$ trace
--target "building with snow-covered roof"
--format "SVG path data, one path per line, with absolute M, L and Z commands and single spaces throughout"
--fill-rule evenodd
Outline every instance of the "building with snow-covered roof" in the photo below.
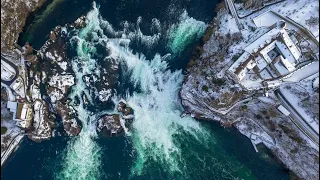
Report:
M 294 71 L 296 66 L 299 62 L 299 58 L 301 57 L 301 52 L 297 46 L 293 42 L 285 29 L 286 25 L 287 24 L 283 21 L 275 23 L 272 27 L 271 25 L 272 29 L 254 41 L 244 49 L 245 51 L 235 62 L 228 70 L 228 72 L 232 77 L 246 88 L 250 90 L 253 89 L 259 89 L 265 86 L 261 83 L 258 88 L 256 83 L 252 82 L 258 80 L 261 82 L 272 80 L 282 77 Z M 253 73 L 257 77 L 251 77 Z M 250 78 L 246 78 L 246 76 L 250 76 Z M 251 87 L 251 84 L 254 85 L 254 87 Z
M 278 110 L 286 116 L 289 116 L 290 114 L 290 113 L 284 106 L 280 105 L 277 107 Z
M 31 105 L 27 103 L 21 103 L 8 101 L 7 106 L 8 109 L 12 112 L 13 112 L 13 120 L 18 122 L 16 124 L 21 127 L 24 128 L 30 128 L 32 124 L 33 112 Z
M 6 62 L 3 60 L 1 60 L 1 79 L 5 81 L 9 81 L 13 79 L 16 75 L 15 69 Z

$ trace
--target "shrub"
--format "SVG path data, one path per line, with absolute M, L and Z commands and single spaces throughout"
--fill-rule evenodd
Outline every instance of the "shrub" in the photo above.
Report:
M 210 27 L 206 30 L 206 31 L 202 39 L 203 44 L 204 43 L 208 41 L 211 37 L 214 31 L 214 29 Z
M 202 90 L 206 92 L 208 92 L 208 88 L 205 84 L 203 87 L 202 85 Z
M 225 84 L 225 80 L 223 80 L 225 79 L 215 78 L 211 81 L 215 84 L 220 85 L 224 85 Z
M 7 132 L 7 128 L 5 127 L 1 127 L 1 135 L 5 134 Z
M 241 105 L 241 110 L 244 111 L 248 110 L 247 109 L 247 105 L 243 105 L 242 107 Z
M 235 62 L 241 55 L 239 52 L 238 54 L 234 55 L 231 60 Z
M 258 119 L 262 119 L 262 116 L 259 114 L 258 113 L 255 117 Z
M 291 150 L 289 151 L 293 154 L 296 154 L 298 152 L 298 148 L 295 147 L 295 148 Z
M 276 130 L 276 126 L 274 122 L 272 121 L 268 121 L 269 126 L 271 131 L 275 131 Z
M 302 144 L 304 141 L 300 136 L 299 138 L 299 134 L 296 132 L 292 130 L 286 126 L 282 124 L 279 124 L 279 126 L 284 132 L 285 133 L 290 137 L 288 138 L 291 138 L 294 142 L 295 140 L 298 144 Z

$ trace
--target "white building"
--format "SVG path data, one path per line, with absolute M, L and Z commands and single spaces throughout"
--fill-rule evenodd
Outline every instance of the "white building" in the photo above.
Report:
M 15 77 L 16 73 L 14 68 L 12 67 L 7 63 L 3 60 L 1 60 L 1 79 L 5 81 L 9 81 L 13 79 Z
M 286 116 L 289 116 L 290 114 L 290 113 L 284 106 L 280 105 L 277 107 L 278 110 Z
M 7 108 L 11 111 L 9 112 L 13 112 L 13 120 L 18 122 L 16 124 L 21 127 L 23 128 L 27 128 L 31 127 L 31 123 L 33 116 L 33 112 L 32 108 L 30 104 L 24 103 L 25 104 L 14 102 L 8 101 L 7 106 Z
M 15 80 L 10 86 L 10 88 L 14 90 L 20 97 L 24 98 L 25 96 L 25 91 L 24 87 L 23 80 L 19 75 L 16 80 L 15 78 Z
M 257 39 L 244 49 L 245 51 L 228 70 L 229 74 L 236 78 L 236 80 L 246 88 L 250 90 L 251 89 L 258 89 L 264 87 L 263 82 L 273 80 L 284 76 L 291 73 L 296 69 L 295 67 L 301 57 L 301 53 L 298 47 L 293 43 L 285 29 L 285 22 L 281 21 L 273 25 L 271 30 L 263 35 Z

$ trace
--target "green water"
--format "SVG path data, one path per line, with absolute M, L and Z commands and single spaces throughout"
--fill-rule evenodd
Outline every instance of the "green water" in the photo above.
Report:
M 79 97 L 80 103 L 76 104 L 72 100 L 71 104 L 78 112 L 77 116 L 85 126 L 79 136 L 74 138 L 56 137 L 48 141 L 38 144 L 26 139 L 22 142 L 21 146 L 2 169 L 1 178 L 6 179 L 61 179 L 65 180 L 104 179 L 144 179 L 148 180 L 159 179 L 193 180 L 214 179 L 281 179 L 289 179 L 288 173 L 282 167 L 264 154 L 255 153 L 250 141 L 234 129 L 223 129 L 216 123 L 198 121 L 190 117 L 181 118 L 182 109 L 178 95 L 184 76 L 181 69 L 184 59 L 191 54 L 185 50 L 189 46 L 193 46 L 202 35 L 209 20 L 213 18 L 213 11 L 216 1 L 205 0 L 183 1 L 148 1 L 144 0 L 118 1 L 97 1 L 97 6 L 79 1 L 75 3 L 84 5 L 66 10 L 72 2 L 65 0 L 48 13 L 44 13 L 37 22 L 46 22 L 55 15 L 79 13 L 78 9 L 83 9 L 88 20 L 85 28 L 78 30 L 69 30 L 70 34 L 69 40 L 74 54 L 68 61 L 72 67 L 76 83 L 68 96 L 73 100 Z M 111 107 L 102 107 L 95 104 L 95 98 L 90 92 L 92 87 L 86 87 L 82 79 L 84 75 L 95 74 L 98 78 L 104 67 L 97 66 L 104 58 L 94 58 L 107 49 L 109 58 L 118 61 L 122 69 L 121 74 L 124 78 L 120 80 L 117 93 L 113 95 L 113 102 L 117 103 L 122 97 L 135 110 L 135 119 L 132 130 L 123 137 L 104 139 L 98 137 L 95 131 L 95 119 L 105 111 L 111 112 L 115 110 Z M 45 23 L 37 23 L 37 27 L 24 35 L 34 37 L 37 28 L 44 31 L 40 38 L 33 38 L 29 40 L 34 44 L 40 44 L 50 29 Z M 82 97 L 85 93 L 93 107 L 84 107 Z M 194 6 L 198 3 L 204 4 L 204 6 Z M 29 161 L 28 165 L 20 163 Z M 66 20 L 56 21 L 61 23 Z M 20 173 L 15 173 L 18 168 Z

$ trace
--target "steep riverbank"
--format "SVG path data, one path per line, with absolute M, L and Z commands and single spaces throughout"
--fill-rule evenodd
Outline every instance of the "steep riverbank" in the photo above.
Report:
M 217 6 L 217 15 L 211 24 L 207 29 L 203 39 L 203 45 L 197 49 L 190 61 L 186 70 L 186 75 L 180 93 L 180 97 L 186 114 L 202 119 L 217 121 L 226 126 L 234 125 L 241 133 L 251 139 L 254 144 L 262 143 L 272 151 L 274 155 L 284 163 L 286 167 L 302 179 L 317 179 L 319 176 L 319 159 L 318 150 L 308 138 L 298 131 L 294 124 L 285 116 L 279 112 L 276 108 L 278 104 L 276 96 L 271 91 L 268 98 L 264 97 L 262 92 L 247 91 L 238 85 L 225 71 L 241 54 L 245 46 L 257 37 L 265 32 L 268 28 L 254 28 L 248 23 L 245 30 L 239 31 L 234 18 L 230 15 L 223 2 Z
M 255 154 L 249 140 L 234 129 L 223 129 L 217 123 L 205 122 L 200 122 L 190 117 L 180 117 L 182 110 L 178 94 L 184 76 L 182 71 L 190 54 L 188 47 L 194 46 L 209 22 L 205 19 L 213 16 L 212 11 L 205 11 L 216 5 L 214 1 L 202 1 L 201 6 L 198 1 L 179 1 L 178 5 L 169 1 L 155 1 L 151 3 L 147 0 L 133 3 L 126 1 L 119 4 L 96 4 L 86 7 L 89 12 L 86 16 L 86 26 L 79 29 L 57 29 L 66 35 L 72 55 L 65 59 L 56 57 L 54 51 L 43 60 L 53 64 L 39 69 L 46 72 L 61 66 L 56 64 L 62 59 L 67 68 L 73 71 L 74 83 L 67 92 L 71 105 L 76 110 L 74 116 L 80 120 L 83 127 L 79 135 L 74 137 L 57 136 L 37 144 L 27 139 L 22 142 L 21 146 L 5 165 L 1 175 L 3 179 L 89 179 L 182 179 L 198 180 L 215 178 L 220 179 L 264 179 L 268 180 L 273 178 L 287 180 L 288 173 L 265 154 Z M 114 106 L 105 104 L 101 101 L 111 100 L 114 105 L 123 97 L 134 110 L 135 120 L 132 125 L 132 131 L 123 137 L 111 138 L 107 140 L 98 137 L 95 128 L 97 119 L 104 113 L 116 111 Z M 115 74 L 105 67 L 120 68 L 119 79 L 116 83 L 117 87 L 115 93 L 111 96 L 107 93 L 100 97 L 99 85 L 110 81 L 103 77 L 103 73 Z M 56 83 L 57 80 L 64 82 L 63 78 L 57 78 L 44 72 L 50 82 L 59 88 L 62 83 Z M 32 162 L 32 166 L 25 166 L 19 162 Z M 111 60 L 114 64 L 108 66 L 103 63 Z M 44 26 L 45 32 L 49 33 L 52 29 Z M 50 51 L 50 47 L 46 51 L 42 51 L 44 57 Z M 37 44 L 43 44 L 41 35 Z M 56 96 L 50 96 L 50 100 L 57 100 Z M 65 75 L 62 70 L 56 73 Z M 177 47 L 183 48 L 176 52 Z M 17 168 L 21 173 L 15 173 Z M 104 92 L 109 92 L 107 88 Z
M 18 39 L 20 31 L 21 33 L 23 29 L 23 28 L 30 13 L 37 11 L 45 2 L 45 0 L 15 0 L 11 1 L 1 1 L 1 52 L 3 53 L 7 53 L 11 54 L 14 47 L 14 43 L 16 43 Z

